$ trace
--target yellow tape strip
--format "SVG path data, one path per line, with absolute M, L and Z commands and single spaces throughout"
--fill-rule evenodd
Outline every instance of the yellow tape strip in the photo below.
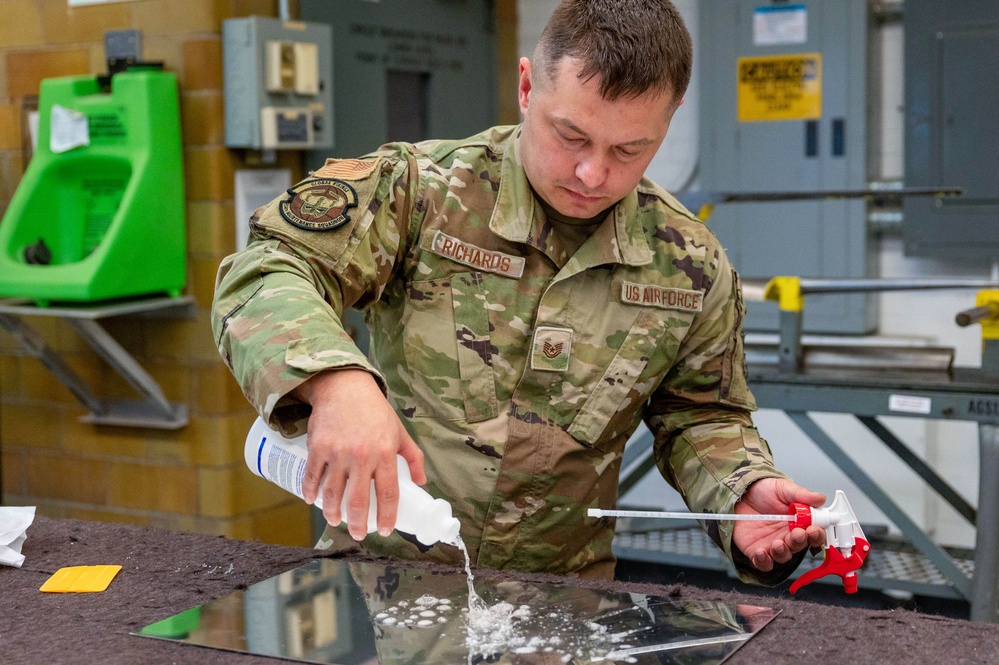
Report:
M 989 318 L 981 321 L 982 333 L 983 340 L 999 340 L 999 318 Z M 999 290 L 983 290 L 978 293 L 976 301 L 976 307 L 988 306 L 990 305 L 999 307 Z
M 101 592 L 107 589 L 113 579 L 121 569 L 121 565 L 97 565 L 89 566 L 64 567 L 54 573 L 40 588 L 41 592 L 59 593 L 70 592 Z
M 778 301 L 781 311 L 803 312 L 804 303 L 800 285 L 799 277 L 779 276 L 771 279 L 765 287 L 764 299 Z

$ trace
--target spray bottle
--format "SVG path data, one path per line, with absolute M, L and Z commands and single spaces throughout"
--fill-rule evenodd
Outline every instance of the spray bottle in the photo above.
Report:
M 244 449 L 245 461 L 253 473 L 302 498 L 302 486 L 308 454 L 305 435 L 289 439 L 271 429 L 259 416 L 249 431 Z M 395 529 L 413 535 L 424 545 L 432 545 L 439 541 L 455 545 L 459 539 L 460 521 L 452 515 L 451 505 L 443 499 L 436 499 L 412 481 L 407 461 L 397 454 L 397 468 L 400 487 L 398 508 Z M 377 507 L 374 482 L 371 481 L 367 530 L 369 534 L 377 531 Z M 346 493 L 340 514 L 346 515 Z M 322 508 L 322 498 L 315 500 L 315 505 Z

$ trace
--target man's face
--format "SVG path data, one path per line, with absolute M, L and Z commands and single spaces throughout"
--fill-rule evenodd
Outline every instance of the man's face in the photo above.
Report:
M 555 76 L 540 86 L 533 85 L 531 63 L 526 57 L 520 61 L 519 103 L 525 120 L 519 148 L 525 172 L 536 193 L 562 214 L 578 218 L 590 218 L 617 203 L 637 185 L 666 135 L 674 111 L 669 94 L 648 92 L 638 97 L 623 97 L 610 102 L 599 94 L 600 81 L 595 77 L 583 82 L 577 76 L 582 64 L 579 60 L 564 57 L 558 64 Z

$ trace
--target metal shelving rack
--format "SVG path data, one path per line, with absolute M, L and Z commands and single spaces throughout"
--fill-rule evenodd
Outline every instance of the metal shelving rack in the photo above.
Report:
M 155 380 L 127 350 L 98 322 L 102 319 L 123 316 L 193 317 L 195 302 L 192 296 L 164 297 L 82 305 L 39 307 L 30 301 L 21 299 L 0 299 L 0 326 L 7 330 L 27 353 L 41 362 L 90 412 L 80 420 L 96 424 L 167 429 L 178 429 L 188 424 L 188 405 L 171 403 Z M 64 320 L 121 376 L 140 394 L 142 400 L 120 400 L 100 398 L 24 319 L 41 316 L 56 317 Z

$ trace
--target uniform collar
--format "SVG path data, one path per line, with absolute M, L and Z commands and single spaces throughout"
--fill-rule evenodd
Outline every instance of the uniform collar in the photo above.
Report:
M 528 244 L 546 252 L 550 230 L 542 208 L 534 196 L 521 162 L 519 146 L 522 128 L 518 127 L 509 142 L 502 161 L 500 187 L 489 224 L 490 229 L 499 236 L 510 241 Z M 589 257 L 595 260 L 594 265 L 601 263 L 621 263 L 635 266 L 646 265 L 653 260 L 653 252 L 647 241 L 639 212 L 637 191 L 633 190 L 616 205 L 581 250 L 595 251 L 599 256 Z

